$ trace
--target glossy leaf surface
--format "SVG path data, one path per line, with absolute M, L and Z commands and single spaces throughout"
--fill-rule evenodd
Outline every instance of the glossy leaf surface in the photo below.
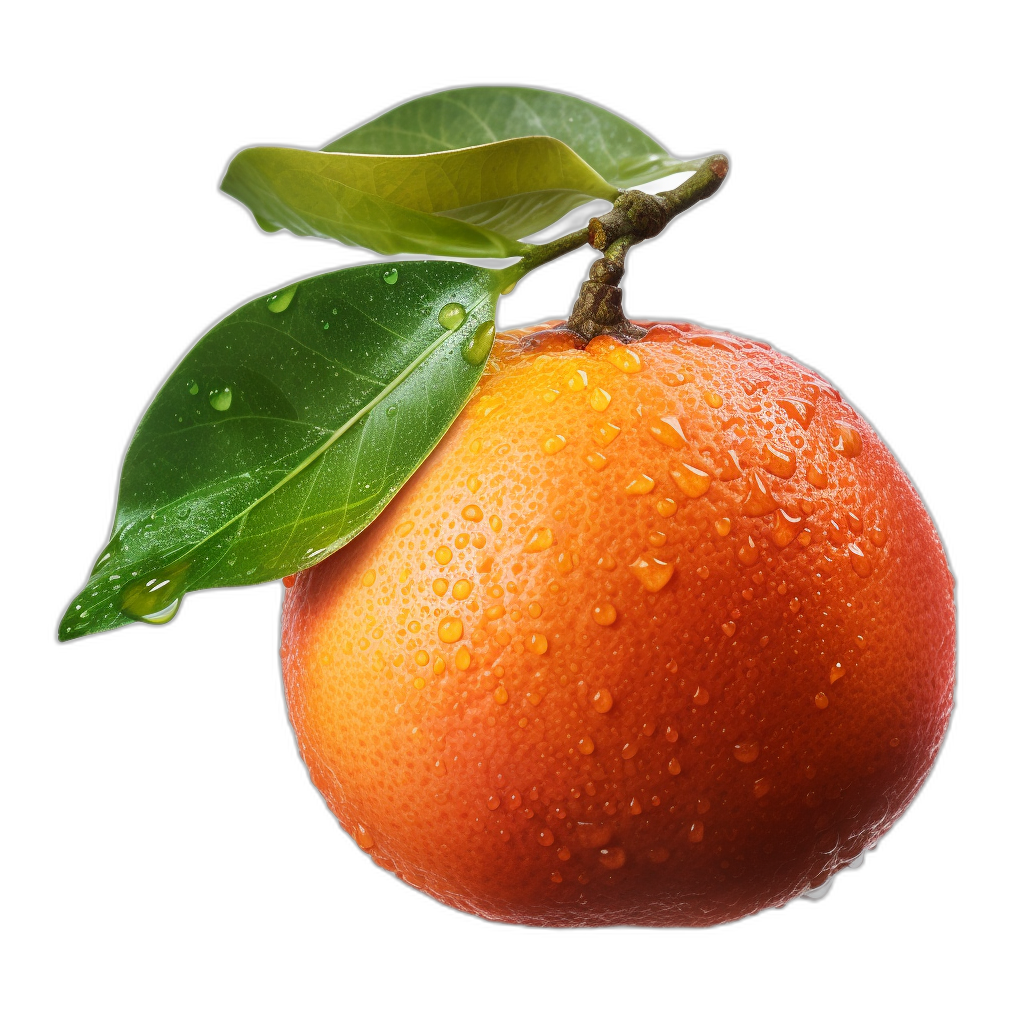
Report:
M 480 377 L 492 339 L 497 290 L 495 272 L 461 263 L 435 261 L 353 267 L 311 278 L 240 307 L 205 335 L 171 374 L 143 418 L 123 464 L 113 535 L 82 592 L 72 601 L 58 630 L 61 641 L 139 620 L 164 621 L 174 615 L 181 596 L 188 590 L 264 582 L 307 568 L 340 547 L 371 522 L 434 447 L 468 399 Z
M 571 209 L 595 197 L 614 201 L 618 191 L 562 142 L 545 136 L 515 139 L 433 154 L 396 156 L 334 153 L 260 146 L 242 151 L 232 160 L 220 188 L 248 206 L 265 230 L 287 229 L 295 233 L 327 237 L 387 254 L 411 252 L 468 257 L 506 257 L 524 254 L 528 247 L 516 240 L 554 222 Z
M 525 136 L 548 136 L 562 141 L 609 182 L 624 189 L 680 171 L 695 169 L 696 162 L 673 157 L 657 142 L 634 125 L 606 109 L 573 96 L 546 90 L 506 86 L 466 87 L 432 94 L 403 103 L 326 145 L 325 152 L 400 154 L 427 153 L 461 148 Z

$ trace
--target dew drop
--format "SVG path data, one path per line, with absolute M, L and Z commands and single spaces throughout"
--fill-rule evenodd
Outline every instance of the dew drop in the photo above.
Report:
M 584 755 L 588 755 L 592 754 L 595 748 L 593 740 L 588 736 L 583 736 L 578 742 L 578 746 L 580 750 Z
M 596 712 L 603 714 L 611 710 L 614 703 L 614 698 L 610 691 L 606 689 L 600 689 L 595 692 L 591 698 L 591 705 Z
M 567 386 L 571 392 L 578 392 L 585 389 L 588 383 L 588 374 L 583 370 L 577 368 L 567 381 Z
M 744 500 L 743 509 L 744 514 L 751 516 L 759 516 L 766 515 L 776 510 L 780 506 L 771 491 L 767 481 L 760 472 L 753 470 L 748 477 L 748 491 Z
M 756 799 L 761 799 L 769 793 L 771 789 L 771 782 L 767 779 L 763 777 L 756 780 L 753 785 L 753 794 Z
M 836 661 L 830 669 L 829 677 L 830 683 L 834 684 L 846 674 L 847 670 L 845 666 L 840 661 Z
M 209 402 L 212 408 L 221 412 L 226 411 L 230 408 L 232 401 L 232 393 L 230 387 L 223 387 L 225 388 L 212 390 L 209 395 Z
M 267 302 L 267 306 L 269 311 L 276 314 L 284 312 L 290 304 L 297 290 L 297 284 L 293 284 L 268 297 Z
M 797 463 L 796 453 L 790 449 L 771 443 L 765 443 L 762 454 L 764 467 L 767 471 L 777 477 L 784 479 L 790 479 L 795 472 Z
M 737 627 L 735 621 L 729 620 L 721 625 L 722 632 L 728 637 L 734 636 Z
M 771 530 L 771 537 L 776 546 L 782 549 L 788 546 L 796 537 L 800 531 L 799 524 L 803 521 L 798 517 L 791 516 L 783 510 L 779 509 L 774 514 Z
M 375 842 L 373 837 L 362 824 L 357 825 L 355 837 L 358 845 L 362 850 L 368 850 L 372 848 Z
M 732 524 L 730 519 L 728 517 L 724 517 L 716 521 L 715 526 L 716 531 L 719 536 L 724 538 L 730 533 Z
M 644 589 L 650 593 L 655 593 L 663 589 L 671 579 L 674 573 L 674 565 L 665 562 L 653 556 L 643 555 L 637 558 L 629 567 Z
M 623 867 L 626 862 L 626 852 L 620 847 L 613 847 L 600 850 L 598 856 L 602 867 L 615 870 Z
M 447 643 L 454 643 L 460 640 L 463 635 L 463 624 L 459 618 L 448 616 L 442 618 L 438 626 L 438 636 L 441 641 Z
M 677 416 L 666 416 L 655 421 L 649 425 L 648 429 L 651 435 L 658 441 L 671 449 L 680 450 L 685 446 L 686 440 Z
M 445 545 L 438 547 L 435 553 L 435 558 L 438 563 L 445 566 L 451 562 L 453 555 L 451 549 Z
M 698 468 L 688 464 L 682 463 L 670 471 L 673 478 L 681 492 L 690 498 L 696 498 L 706 494 L 710 488 L 711 480 L 709 474 Z
M 552 845 L 554 841 L 554 835 L 550 830 L 544 829 L 539 832 L 537 837 L 538 843 L 542 846 L 547 847 Z
M 668 761 L 667 768 L 668 772 L 672 775 L 679 775 L 682 770 L 681 764 L 677 758 L 673 757 Z
M 595 471 L 599 471 L 604 468 L 608 460 L 606 456 L 599 452 L 592 452 L 586 456 L 586 461 Z
M 851 425 L 843 421 L 836 421 L 832 428 L 832 446 L 834 451 L 847 458 L 854 458 L 862 452 L 862 442 L 859 432 Z
M 524 548 L 526 552 L 535 553 L 550 548 L 554 541 L 553 533 L 549 528 L 544 527 L 536 530 L 530 535 Z
M 545 634 L 535 633 L 530 635 L 526 643 L 527 648 L 532 652 L 536 654 L 544 654 L 548 649 L 548 642 Z
M 566 438 L 562 435 L 553 435 L 545 440 L 542 444 L 542 450 L 547 454 L 554 454 L 562 450 L 566 444 Z
M 446 304 L 439 310 L 437 318 L 439 325 L 447 331 L 453 331 L 459 328 L 466 319 L 466 309 L 459 303 L 455 302 L 451 302 Z
M 617 345 L 606 354 L 606 360 L 623 372 L 629 374 L 637 373 L 643 369 L 643 364 L 638 352 L 624 346 Z
M 480 366 L 485 362 L 491 350 L 495 333 L 495 325 L 493 319 L 479 325 L 471 338 L 462 349 L 462 354 L 467 363 L 473 366 Z M 463 321 L 460 320 L 456 327 Z
M 665 518 L 669 518 L 675 514 L 678 508 L 677 502 L 669 497 L 658 500 L 656 507 L 659 514 Z
M 621 752 L 621 757 L 625 760 L 633 759 L 639 750 L 639 744 L 635 741 L 627 741 L 624 745 Z
M 465 579 L 459 579 L 454 585 L 452 589 L 452 596 L 457 600 L 463 600 L 468 597 L 472 590 L 473 584 L 469 581 Z
M 733 748 L 734 757 L 740 762 L 746 764 L 752 763 L 758 758 L 760 751 L 760 744 L 756 741 L 736 743 Z
M 470 651 L 465 647 L 461 647 L 457 653 L 455 660 L 456 666 L 459 670 L 464 671 L 469 668 L 471 660 Z
M 592 617 L 598 625 L 609 626 L 615 622 L 617 617 L 617 611 L 612 603 L 606 602 L 595 604 L 592 610 Z
M 197 395 L 199 390 L 199 384 L 194 380 L 189 380 L 186 385 L 189 394 L 193 395 Z
M 591 394 L 589 401 L 590 406 L 597 412 L 602 412 L 608 408 L 611 401 L 611 397 L 610 393 L 603 389 L 597 388 Z
M 124 614 L 134 619 L 152 624 L 163 624 L 170 621 L 178 612 L 185 587 L 188 563 L 173 566 L 147 580 L 137 579 L 126 586 L 120 596 L 120 608 Z
M 867 578 L 872 573 L 872 565 L 865 553 L 857 543 L 851 543 L 847 545 L 851 565 L 855 573 L 862 578 Z
M 503 684 L 499 684 L 493 692 L 493 696 L 496 703 L 500 705 L 508 703 L 509 695 Z
M 392 267 L 385 270 L 382 275 L 383 281 L 388 285 L 392 285 L 396 284 L 399 276 L 399 271 L 397 267 Z
M 748 535 L 746 541 L 741 544 L 737 551 L 737 555 L 738 559 L 744 566 L 749 567 L 753 566 L 759 560 L 759 551 L 753 539 Z
M 607 446 L 614 441 L 621 431 L 620 427 L 610 422 L 605 422 L 596 425 L 594 429 L 594 437 L 597 442 L 603 446 Z
M 829 699 L 826 693 L 822 691 L 820 691 L 815 695 L 814 702 L 817 708 L 822 710 L 828 707 L 829 703 Z
M 645 474 L 641 474 L 633 479 L 625 486 L 625 493 L 632 495 L 645 495 L 649 493 L 654 489 L 655 483 L 654 479 Z

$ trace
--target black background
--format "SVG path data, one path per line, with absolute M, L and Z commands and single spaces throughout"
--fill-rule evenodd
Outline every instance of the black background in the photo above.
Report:
M 334 244 L 259 232 L 246 211 L 217 192 L 229 156 L 247 144 L 270 143 L 314 147 L 416 93 L 460 85 L 508 81 L 576 92 L 632 119 L 679 155 L 726 151 L 734 169 L 719 195 L 630 257 L 626 308 L 635 317 L 686 318 L 771 342 L 834 380 L 891 445 L 933 511 L 964 594 L 967 525 L 952 481 L 960 454 L 941 412 L 954 392 L 971 401 L 937 346 L 949 331 L 929 276 L 934 260 L 923 192 L 885 163 L 894 145 L 922 160 L 931 140 L 906 129 L 900 95 L 855 96 L 835 82 L 786 85 L 767 76 L 741 91 L 625 75 L 606 85 L 578 73 L 516 74 L 495 78 L 423 73 L 414 84 L 382 80 L 368 70 L 306 77 L 299 65 L 232 80 L 133 66 L 97 72 L 72 91 L 48 208 L 69 212 L 47 236 L 48 276 L 56 300 L 41 320 L 58 353 L 45 375 L 52 458 L 39 475 L 48 502 L 42 523 L 49 566 L 44 595 L 24 621 L 46 656 L 43 691 L 30 698 L 43 766 L 45 822 L 33 843 L 68 852 L 57 883 L 60 926 L 76 934 L 100 918 L 148 941 L 185 926 L 202 942 L 279 942 L 285 935 L 323 944 L 354 942 L 389 951 L 396 963 L 443 939 L 486 950 L 497 977 L 533 956 L 581 956 L 614 965 L 654 949 L 692 966 L 698 957 L 734 957 L 756 976 L 765 950 L 783 943 L 812 975 L 864 954 L 863 934 L 888 947 L 952 936 L 957 918 L 944 881 L 958 859 L 971 856 L 966 791 L 973 656 L 963 635 L 957 715 L 934 777 L 893 834 L 817 906 L 804 903 L 711 933 L 538 933 L 484 924 L 438 906 L 377 870 L 341 832 L 309 784 L 287 725 L 277 663 L 281 585 L 190 595 L 175 622 L 163 629 L 138 627 L 65 645 L 53 642 L 58 617 L 82 584 L 109 531 L 121 455 L 145 404 L 189 345 L 233 306 L 299 276 L 375 258 Z M 529 279 L 500 307 L 500 327 L 565 315 L 592 256 L 579 252 Z

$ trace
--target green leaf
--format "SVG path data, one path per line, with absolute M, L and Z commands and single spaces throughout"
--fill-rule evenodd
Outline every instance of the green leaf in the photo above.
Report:
M 560 219 L 567 211 L 595 197 L 613 201 L 619 192 L 561 141 L 544 137 L 514 139 L 436 154 L 399 156 L 332 153 L 273 147 L 254 147 L 235 155 L 220 187 L 249 207 L 263 229 L 286 228 L 297 234 L 328 237 L 384 253 L 413 252 L 466 257 L 506 257 L 524 254 L 530 248 L 516 240 Z
M 113 628 L 135 620 L 164 621 L 173 615 L 185 591 L 270 581 L 325 559 L 369 524 L 432 450 L 471 395 L 481 375 L 493 336 L 498 279 L 494 271 L 460 263 L 433 261 L 353 267 L 311 278 L 241 306 L 206 334 L 173 372 L 147 410 L 125 457 L 112 536 L 84 589 L 71 603 L 58 629 L 61 641 Z
M 504 86 L 467 87 L 436 93 L 401 104 L 323 147 L 328 152 L 395 154 L 426 153 L 456 149 L 525 136 L 549 136 L 563 142 L 609 182 L 624 189 L 683 170 L 694 170 L 697 162 L 673 157 L 657 142 L 634 125 L 606 109 L 573 96 L 546 90 Z

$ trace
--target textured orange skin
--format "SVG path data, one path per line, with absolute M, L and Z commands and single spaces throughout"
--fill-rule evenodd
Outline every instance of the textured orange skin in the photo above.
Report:
M 954 586 L 936 530 L 905 473 L 868 424 L 820 377 L 766 345 L 685 324 L 658 328 L 627 349 L 641 358 L 640 372 L 625 373 L 608 360 L 625 351 L 601 337 L 580 353 L 563 331 L 534 329 L 499 336 L 481 387 L 436 450 L 378 520 L 350 545 L 298 577 L 284 604 L 282 658 L 290 715 L 311 777 L 340 821 L 377 863 L 449 905 L 497 920 L 540 925 L 710 925 L 782 904 L 852 861 L 889 828 L 915 795 L 938 750 L 951 711 L 955 664 Z M 655 593 L 645 590 L 629 564 L 651 555 L 674 567 L 670 581 Z M 708 472 L 708 492 L 689 498 L 670 475 L 682 462 Z M 686 436 L 679 450 L 655 440 L 649 427 L 675 414 Z M 453 644 L 438 638 L 444 617 L 459 617 L 465 635 Z M 622 430 L 606 447 L 595 441 L 595 428 L 610 421 Z M 758 480 L 797 524 L 765 509 Z M 552 531 L 550 548 L 523 550 L 542 527 Z M 655 481 L 647 495 L 625 492 L 642 473 Z M 462 578 L 474 584 L 468 599 L 455 599 L 452 585 Z M 590 405 L 598 387 L 612 396 L 603 413 Z M 594 620 L 610 602 L 618 614 L 610 626 Z M 588 375 L 578 392 L 566 384 L 577 368 Z M 565 447 L 547 455 L 542 443 L 559 434 Z M 597 450 L 608 458 L 598 471 L 584 457 Z M 471 655 L 468 669 L 456 667 L 460 648 Z M 434 555 L 443 545 L 453 553 L 445 566 Z M 463 518 L 468 505 L 480 508 L 482 520 Z

